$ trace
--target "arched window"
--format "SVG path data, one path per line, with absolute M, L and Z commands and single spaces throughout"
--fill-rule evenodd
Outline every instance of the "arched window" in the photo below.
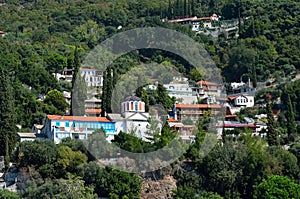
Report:
M 130 108 L 131 111 L 134 110 L 134 106 L 132 101 L 131 104 L 131 110 Z
M 140 130 L 138 130 L 137 136 L 138 138 L 142 138 L 142 135 Z
M 138 111 L 138 102 L 135 102 L 135 111 Z

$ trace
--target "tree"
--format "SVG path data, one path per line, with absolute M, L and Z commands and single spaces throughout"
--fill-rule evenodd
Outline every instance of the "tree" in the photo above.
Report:
M 101 115 L 102 117 L 106 116 L 107 113 L 111 113 L 112 112 L 111 105 L 113 89 L 114 86 L 113 83 L 116 82 L 116 79 L 112 77 L 112 71 L 111 67 L 108 67 L 103 73 L 103 85 L 101 99 L 101 110 L 102 108 Z M 115 73 L 116 75 L 116 72 Z
M 101 116 L 104 117 L 106 116 L 106 113 L 107 109 L 106 111 L 108 97 L 107 94 L 107 83 L 108 85 L 107 78 L 107 71 L 105 71 L 107 70 L 103 71 L 103 84 L 101 98 Z
M 155 98 L 155 99 L 157 103 L 158 104 L 162 105 L 165 110 L 169 110 L 174 105 L 175 101 L 174 99 L 169 96 L 166 89 L 162 84 L 158 84 L 156 91 Z
M 75 199 L 88 198 L 95 199 L 97 198 L 96 194 L 93 193 L 94 191 L 93 187 L 87 186 L 84 185 L 84 181 L 77 177 L 78 178 L 72 177 L 68 177 L 68 179 L 46 180 L 44 184 L 39 185 L 36 183 L 32 181 L 27 182 L 27 187 L 25 191 L 22 195 L 22 198 L 28 199 L 51 198 L 56 198 Z
M 269 146 L 279 145 L 279 142 L 278 133 L 275 128 L 275 122 L 272 109 L 271 101 L 268 98 L 267 102 L 267 106 L 266 106 L 268 126 L 267 129 L 267 139 Z
M 85 101 L 87 98 L 87 86 L 83 76 L 82 78 L 79 72 L 80 72 L 80 65 L 81 67 L 78 49 L 77 45 L 74 51 L 74 68 L 72 80 L 72 90 L 71 97 L 72 99 L 71 104 L 71 108 L 70 115 L 82 116 L 85 115 Z
M 85 78 L 79 75 L 78 76 L 76 79 L 76 82 L 73 87 L 72 92 L 72 115 L 77 116 L 84 116 L 85 114 L 85 101 L 87 98 L 87 85 L 84 79 Z
M 121 198 L 130 198 L 135 199 L 140 198 L 141 184 L 141 179 L 135 174 L 131 174 L 110 168 L 111 167 L 100 168 L 96 162 L 91 162 L 81 167 L 82 169 L 81 174 L 84 181 L 87 186 L 91 185 L 95 187 L 95 193 L 97 193 L 98 197 Z
M 283 175 L 292 179 L 297 180 L 299 179 L 300 175 L 300 169 L 299 169 L 297 157 L 292 153 L 291 152 L 284 149 L 283 148 L 274 146 L 275 147 L 269 147 L 268 150 L 271 155 L 275 158 L 275 161 L 278 165 L 279 170 L 275 173 L 272 174 L 279 175 Z
M 68 105 L 64 96 L 61 92 L 55 89 L 50 91 L 49 91 L 46 96 L 44 102 L 45 103 L 56 108 L 61 114 L 64 114 Z
M 57 53 L 52 54 L 49 58 L 48 58 L 46 62 L 47 62 L 47 70 L 50 72 L 55 73 L 53 72 L 57 73 L 61 73 L 66 66 L 67 68 L 67 58 L 66 58 L 63 56 Z
M 291 95 L 287 94 L 287 102 L 286 100 L 287 106 L 286 114 L 287 124 L 288 140 L 291 141 L 293 141 L 293 137 L 295 136 L 296 132 L 296 126 L 294 110 L 291 100 L 290 96 Z
M 54 174 L 54 164 L 57 158 L 57 146 L 50 140 L 40 141 L 37 140 L 33 141 L 29 141 L 21 142 L 17 148 L 14 154 L 14 160 L 17 164 L 19 167 L 23 167 L 32 166 L 41 173 L 42 176 L 47 177 L 52 177 Z
M 299 193 L 300 188 L 300 184 L 297 184 L 291 180 L 287 177 L 274 175 L 275 176 L 271 176 L 267 179 L 262 182 L 257 186 L 255 188 L 255 193 L 254 198 L 264 199 L 277 198 L 300 198 L 300 191 Z
M 0 198 L 3 199 L 20 199 L 20 197 L 17 193 L 9 191 L 4 189 L 0 189 Z
M 56 170 L 58 174 L 57 176 L 64 177 L 66 177 L 68 173 L 76 173 L 76 169 L 79 165 L 87 162 L 87 158 L 84 154 L 79 151 L 73 151 L 67 146 L 60 146 L 58 149 L 58 153 L 57 160 L 55 164 Z
M 0 68 L 0 83 L 1 81 L 0 88 L 0 154 L 1 156 L 5 156 L 5 165 L 6 169 L 8 168 L 10 159 L 10 156 L 15 147 L 17 135 L 16 134 L 16 127 L 15 118 L 14 113 L 15 115 L 15 109 L 13 93 L 13 88 L 11 84 L 11 82 L 9 78 L 9 75 L 4 69 Z

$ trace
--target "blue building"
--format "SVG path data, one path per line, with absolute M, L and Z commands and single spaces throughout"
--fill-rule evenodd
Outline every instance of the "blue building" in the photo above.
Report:
M 82 140 L 87 139 L 88 136 L 97 130 L 103 128 L 106 133 L 108 141 L 112 140 L 117 133 L 116 128 L 116 123 L 110 120 L 105 117 L 96 117 L 74 116 L 69 116 L 51 115 L 47 115 L 46 121 L 44 126 L 42 130 L 42 133 L 47 135 L 48 138 L 52 140 L 56 143 L 59 143 L 63 138 L 70 137 L 73 139 L 78 139 Z

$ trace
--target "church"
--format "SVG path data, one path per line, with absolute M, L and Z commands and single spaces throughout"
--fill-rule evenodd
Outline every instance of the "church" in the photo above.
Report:
M 145 136 L 146 136 L 145 132 L 147 131 L 147 125 L 149 125 L 148 121 L 149 115 L 149 113 L 145 112 L 145 103 L 141 101 L 141 99 L 135 96 L 130 96 L 125 98 L 124 102 L 122 102 L 121 107 L 121 114 L 117 114 L 113 113 L 111 114 L 107 114 L 108 119 L 113 120 L 116 124 L 116 129 L 117 135 L 120 131 L 125 132 L 130 134 L 131 133 L 135 133 L 136 136 L 145 140 Z

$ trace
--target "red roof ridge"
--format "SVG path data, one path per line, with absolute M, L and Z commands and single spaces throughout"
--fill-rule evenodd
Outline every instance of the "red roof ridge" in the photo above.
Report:
M 112 121 L 105 117 L 98 117 L 82 116 L 69 116 L 53 115 L 47 115 L 47 118 L 50 120 L 62 120 L 60 121 L 69 120 L 81 121 L 90 122 L 112 122 Z
M 202 85 L 220 85 L 220 84 L 212 82 L 201 80 L 199 81 L 195 84 L 199 84 L 197 85 L 201 84 L 202 81 Z
M 176 108 L 222 108 L 222 106 L 218 104 L 176 104 Z

